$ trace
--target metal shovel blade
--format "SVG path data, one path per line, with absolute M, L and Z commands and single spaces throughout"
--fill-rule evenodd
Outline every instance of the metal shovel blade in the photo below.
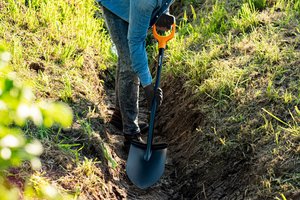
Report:
M 153 144 L 151 147 L 151 156 L 149 160 L 145 159 L 145 156 L 147 145 L 142 143 L 136 142 L 132 142 L 129 153 L 126 166 L 126 171 L 129 178 L 135 185 L 141 189 L 144 189 L 151 186 L 158 181 L 163 174 L 164 173 L 165 165 L 167 150 L 167 144 L 164 143 L 160 144 Z

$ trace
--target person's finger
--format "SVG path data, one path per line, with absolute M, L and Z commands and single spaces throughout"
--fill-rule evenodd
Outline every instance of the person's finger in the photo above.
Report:
M 157 30 L 162 31 L 166 31 L 171 30 L 165 27 L 161 27 L 157 26 L 157 28 L 156 26 Z
M 158 88 L 157 93 L 158 104 L 161 105 L 163 100 L 163 92 L 161 88 Z

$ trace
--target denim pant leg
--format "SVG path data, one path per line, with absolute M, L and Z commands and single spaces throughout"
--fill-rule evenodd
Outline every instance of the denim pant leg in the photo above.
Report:
M 128 23 L 117 16 L 105 8 L 103 7 L 104 14 L 107 25 L 112 39 L 116 47 L 118 55 L 118 64 L 116 72 L 116 84 L 115 88 L 116 94 L 116 108 L 119 108 L 122 116 L 123 126 L 123 132 L 126 134 L 133 134 L 141 132 L 138 125 L 138 115 L 139 109 L 138 105 L 139 87 L 140 82 L 138 77 L 131 67 L 130 55 L 127 37 L 128 31 Z

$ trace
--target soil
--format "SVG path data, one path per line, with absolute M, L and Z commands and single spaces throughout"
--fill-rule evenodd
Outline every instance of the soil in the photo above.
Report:
M 84 157 L 91 159 L 97 163 L 92 166 L 93 171 L 93 175 L 89 175 L 76 166 L 75 158 L 67 152 L 62 151 L 61 149 L 51 143 L 44 142 L 45 151 L 41 158 L 42 159 L 44 176 L 51 180 L 57 187 L 71 193 L 76 193 L 76 188 L 80 188 L 80 199 L 147 199 L 156 200 L 176 199 L 178 196 L 174 189 L 173 179 L 175 178 L 176 170 L 171 157 L 166 162 L 164 175 L 157 184 L 148 189 L 142 190 L 133 185 L 127 177 L 125 170 L 127 155 L 123 148 L 123 139 L 122 132 L 108 122 L 114 110 L 114 94 L 112 81 L 108 80 L 106 84 L 106 95 L 105 102 L 107 106 L 104 111 L 101 104 L 102 112 L 96 109 L 95 116 L 87 116 L 92 127 L 95 132 L 91 135 L 87 135 L 84 131 L 82 125 L 76 120 L 71 128 L 62 130 L 63 134 L 67 137 L 69 141 L 67 141 L 62 138 L 58 139 L 63 143 L 72 144 L 77 144 L 84 146 L 80 153 L 80 160 Z M 83 111 L 90 107 L 98 107 L 91 102 L 82 99 L 72 103 L 71 105 L 75 113 L 82 118 L 87 117 Z M 139 120 L 146 122 L 148 117 L 148 112 L 145 107 L 146 102 L 141 91 L 140 110 Z M 108 153 L 117 163 L 117 167 L 113 168 L 111 162 L 106 158 L 102 148 L 104 145 Z M 158 135 L 154 140 L 165 141 L 167 138 Z M 106 118 L 104 121 L 100 113 L 106 113 Z M 147 140 L 145 134 L 143 139 Z M 157 127 L 154 132 L 157 133 Z M 94 176 L 97 177 L 94 181 Z
M 167 159 L 165 171 L 164 175 L 159 182 L 150 188 L 145 190 L 141 190 L 131 183 L 126 174 L 125 170 L 126 164 L 126 160 L 128 155 L 123 148 L 123 139 L 122 132 L 117 129 L 113 126 L 108 123 L 103 125 L 106 133 L 104 139 L 109 145 L 110 152 L 113 158 L 118 162 L 118 166 L 115 170 L 109 169 L 108 172 L 112 178 L 111 183 L 113 186 L 113 195 L 109 198 L 116 199 L 147 199 L 151 200 L 160 199 L 169 199 L 174 195 L 176 195 L 174 190 L 171 184 L 172 180 L 172 175 L 175 171 L 171 158 Z M 114 92 L 112 89 L 113 84 L 109 83 L 112 85 L 106 85 L 106 92 L 107 96 L 106 101 L 107 107 L 108 121 L 114 110 L 114 98 L 115 100 Z M 143 95 L 142 89 L 140 92 L 140 107 L 139 122 L 146 122 L 149 114 L 146 108 L 146 101 Z M 161 137 L 157 133 L 157 129 L 154 130 L 157 136 L 154 140 L 162 141 L 166 139 Z M 144 135 L 142 139 L 146 140 L 146 135 Z M 98 144 L 93 147 L 97 148 Z
M 272 160 L 269 151 L 272 145 L 262 141 L 251 141 L 248 136 L 236 142 L 235 134 L 239 132 L 241 127 L 241 122 L 225 121 L 233 114 L 227 109 L 236 107 L 235 103 L 208 110 L 204 108 L 212 105 L 209 99 L 197 99 L 189 98 L 193 95 L 182 87 L 184 80 L 167 77 L 162 86 L 164 93 L 164 102 L 158 113 L 155 128 L 155 141 L 168 142 L 168 152 L 164 175 L 155 185 L 147 189 L 142 190 L 133 185 L 127 177 L 125 170 L 127 155 L 123 148 L 123 134 L 108 122 L 114 110 L 114 94 L 112 80 L 106 80 L 105 91 L 106 96 L 105 101 L 106 107 L 103 107 L 103 103 L 92 102 L 82 98 L 76 99 L 70 104 L 78 117 L 88 119 L 94 132 L 87 135 L 80 121 L 76 120 L 70 129 L 63 129 L 55 144 L 47 140 L 43 140 L 44 152 L 41 158 L 43 165 L 41 174 L 62 190 L 75 194 L 80 190 L 79 199 L 97 200 L 102 199 L 143 199 L 156 200 L 179 199 L 238 200 L 274 199 L 274 196 L 268 196 L 269 193 L 258 189 L 261 181 L 258 177 L 266 173 L 269 165 L 274 165 L 275 173 L 282 173 L 293 170 L 296 174 L 300 167 L 300 163 L 290 161 L 288 166 L 283 164 L 278 160 Z M 27 162 L 24 168 L 11 170 L 8 180 L 22 190 L 28 173 L 35 173 L 29 170 Z M 258 127 L 261 123 L 254 111 L 259 104 L 269 104 L 272 108 L 272 102 L 265 102 L 259 99 L 259 102 L 248 101 L 243 107 L 251 108 L 253 112 L 243 111 L 248 113 L 251 127 Z M 146 102 L 141 91 L 139 120 L 146 122 L 149 114 L 146 108 Z M 78 159 L 68 151 L 64 151 L 58 144 L 78 145 L 75 149 L 81 148 Z M 233 141 L 228 146 L 222 146 L 219 141 L 220 135 L 216 136 L 220 131 Z M 296 190 L 285 194 L 286 198 L 290 200 L 299 200 L 300 192 Z M 94 162 L 87 168 L 79 164 L 87 158 Z M 95 107 L 95 114 L 88 116 L 85 111 Z M 117 166 L 112 168 L 112 163 L 107 155 L 117 162 Z M 58 130 L 54 130 L 51 137 L 55 138 Z M 247 126 L 242 128 L 247 134 Z M 213 131 L 212 127 L 218 127 L 218 130 Z M 104 146 L 107 152 L 103 151 Z
M 68 154 L 62 154 L 60 150 L 51 145 L 44 144 L 46 150 L 42 157 L 45 168 L 46 176 L 49 177 L 64 189 L 73 193 L 76 187 L 81 187 L 81 199 L 147 199 L 151 200 L 178 199 L 245 199 L 250 196 L 251 188 L 247 188 L 251 178 L 251 171 L 248 163 L 249 159 L 239 151 L 224 159 L 226 155 L 210 154 L 210 152 L 205 152 L 205 147 L 198 144 L 200 140 L 207 141 L 212 138 L 199 138 L 195 133 L 201 125 L 206 126 L 205 114 L 193 109 L 197 102 L 186 101 L 185 96 L 181 95 L 186 93 L 179 83 L 173 84 L 171 82 L 163 83 L 164 95 L 164 104 L 158 113 L 157 121 L 155 129 L 155 141 L 163 141 L 168 143 L 168 157 L 166 162 L 164 174 L 158 183 L 148 189 L 144 190 L 139 189 L 128 180 L 125 170 L 127 154 L 122 147 L 123 136 L 121 132 L 107 122 L 114 111 L 114 94 L 112 80 L 106 84 L 106 102 L 107 108 L 105 112 L 107 115 L 105 122 L 97 116 L 89 117 L 93 130 L 98 130 L 93 136 L 87 136 L 82 129 L 79 123 L 74 123 L 72 129 L 62 131 L 70 138 L 76 138 L 76 142 L 85 146 L 82 151 L 80 156 L 101 161 L 93 169 L 99 180 L 95 183 L 77 170 L 73 160 Z M 141 91 L 140 112 L 139 121 L 147 121 L 148 113 L 145 108 L 145 100 Z M 102 144 L 106 146 L 113 159 L 119 164 L 114 170 L 110 163 L 105 157 L 101 148 Z M 74 102 L 73 108 L 76 114 L 90 106 L 91 102 Z M 81 179 L 83 184 L 78 184 L 78 176 Z M 92 188 L 87 186 L 91 184 Z
M 71 128 L 61 130 L 62 135 L 58 138 L 57 143 L 78 145 L 75 149 L 81 148 L 78 159 L 68 151 L 64 151 L 52 142 L 43 140 L 45 151 L 41 158 L 43 165 L 42 174 L 60 189 L 76 195 L 76 191 L 80 190 L 79 198 L 92 200 L 97 199 L 145 199 L 154 200 L 183 199 L 235 200 L 254 199 L 274 199 L 274 196 L 269 196 L 257 189 L 260 182 L 259 175 L 266 173 L 267 167 L 271 161 L 266 152 L 271 145 L 258 140 L 254 146 L 252 141 L 242 141 L 243 146 L 233 142 L 229 148 L 222 146 L 218 138 L 212 131 L 212 127 L 217 126 L 219 131 L 224 133 L 228 137 L 234 138 L 234 134 L 238 132 L 241 124 L 239 123 L 226 122 L 227 117 L 233 114 L 228 112 L 228 108 L 236 105 L 225 105 L 213 112 L 204 108 L 211 104 L 209 99 L 194 100 L 189 92 L 182 87 L 184 80 L 168 77 L 166 81 L 162 83 L 164 94 L 164 102 L 158 113 L 155 129 L 155 141 L 168 142 L 168 152 L 164 175 L 154 186 L 144 190 L 139 189 L 128 180 L 125 170 L 127 155 L 123 148 L 123 134 L 108 122 L 114 110 L 114 101 L 113 80 L 107 80 L 105 87 L 106 93 L 105 103 L 107 107 L 103 107 L 103 103 L 91 102 L 82 98 L 72 101 L 71 106 L 78 117 L 88 119 L 94 132 L 88 136 L 79 120 L 76 120 Z M 9 180 L 22 189 L 24 184 L 24 179 L 19 176 L 21 170 L 13 170 L 10 175 Z M 146 102 L 141 91 L 139 121 L 147 121 L 148 115 L 145 106 Z M 85 159 L 91 159 L 94 163 L 87 168 L 77 165 Z M 299 200 L 299 190 L 286 195 L 287 199 Z M 253 119 L 251 126 L 262 123 L 251 112 L 249 118 Z M 84 111 L 95 107 L 95 114 L 88 116 Z M 113 168 L 108 156 L 109 155 L 117 162 L 117 166 Z M 299 163 L 294 163 L 289 169 L 299 170 Z M 108 155 L 103 151 L 103 147 L 107 150 Z M 52 134 L 58 134 L 56 129 Z M 251 107 L 251 103 L 244 107 Z
M 88 147 L 84 149 L 84 155 L 90 158 L 97 158 L 102 162 L 106 163 L 98 166 L 105 185 L 104 191 L 98 190 L 92 191 L 87 188 L 83 188 L 84 194 L 81 198 L 92 199 L 163 199 L 259 199 L 251 195 L 254 192 L 248 186 L 253 176 L 249 163 L 250 158 L 241 153 L 237 147 L 233 154 L 228 155 L 205 152 L 205 146 L 199 145 L 199 139 L 206 142 L 212 139 L 211 137 L 205 138 L 198 137 L 196 133 L 199 126 L 206 126 L 205 114 L 193 109 L 198 102 L 186 101 L 185 91 L 178 82 L 163 83 L 164 95 L 164 104 L 159 111 L 155 129 L 156 141 L 163 141 L 168 143 L 168 158 L 165 166 L 166 168 L 163 176 L 158 183 L 148 189 L 144 190 L 139 189 L 128 180 L 125 170 L 127 154 L 122 147 L 123 136 L 121 132 L 108 123 L 103 123 L 99 120 L 92 120 L 93 130 L 100 130 L 104 134 L 99 135 L 95 135 L 90 139 L 80 133 L 80 125 L 73 125 L 73 130 L 68 130 L 78 141 L 82 140 Z M 111 89 L 113 84 L 106 86 L 107 122 L 114 111 L 114 91 Z M 113 158 L 118 164 L 115 170 L 109 166 L 109 162 L 105 159 L 102 151 L 100 147 L 103 143 L 107 144 L 108 149 Z M 67 184 L 63 180 L 61 183 L 64 189 L 71 189 L 76 186 L 69 181 L 75 180 L 78 175 L 77 173 L 67 176 Z M 141 101 L 140 121 L 147 121 L 147 117 L 148 113 L 145 108 L 145 100 L 141 93 Z M 53 162 L 61 166 L 67 165 L 66 158 Z M 45 160 L 49 161 L 49 155 L 45 156 Z M 52 154 L 55 150 L 48 150 Z M 62 157 L 51 155 L 50 157 Z M 74 173 L 75 170 L 70 170 Z

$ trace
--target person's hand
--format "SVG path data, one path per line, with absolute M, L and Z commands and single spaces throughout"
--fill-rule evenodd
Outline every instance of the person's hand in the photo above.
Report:
M 175 17 L 173 15 L 167 14 L 163 14 L 158 20 L 155 25 L 156 25 L 157 30 L 160 31 L 166 31 L 171 30 L 172 26 L 175 22 Z
M 170 28 L 164 27 L 162 27 L 156 26 L 157 30 L 160 31 L 166 31 L 170 30 Z
M 149 110 L 151 110 L 152 101 L 154 97 L 154 87 L 152 83 L 151 84 L 145 87 L 144 89 L 148 105 Z M 163 92 L 161 88 L 158 88 L 156 94 L 156 98 L 157 106 L 160 106 L 162 104 L 163 98 Z

